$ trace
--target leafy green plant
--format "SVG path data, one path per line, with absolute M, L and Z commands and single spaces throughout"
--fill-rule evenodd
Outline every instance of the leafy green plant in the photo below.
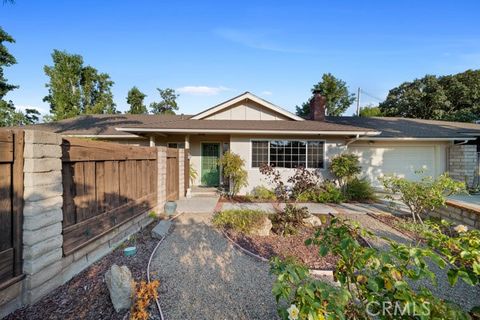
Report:
M 365 179 L 354 178 L 346 185 L 345 194 L 347 199 L 353 201 L 373 201 L 377 199 L 375 192 L 369 180 Z
M 357 155 L 345 153 L 346 154 L 337 155 L 332 159 L 330 167 L 332 172 L 336 177 L 341 188 L 343 191 L 347 184 L 359 174 L 361 173 L 361 168 L 359 164 L 359 159 Z
M 196 169 L 194 168 L 192 164 L 190 164 L 189 169 L 189 175 L 190 183 L 192 186 L 198 177 L 198 173 Z
M 235 196 L 239 192 L 242 187 L 246 187 L 248 184 L 248 173 L 244 168 L 245 162 L 240 156 L 228 150 L 219 160 L 219 164 L 222 168 L 223 174 L 230 182 L 230 189 L 228 195 L 231 197 Z
M 438 208 L 445 206 L 446 198 L 451 195 L 466 192 L 464 183 L 453 180 L 447 174 L 443 174 L 436 178 L 429 176 L 422 177 L 419 181 L 413 181 L 393 175 L 389 175 L 379 178 L 383 185 L 386 191 L 390 193 L 386 197 L 387 199 L 394 200 L 396 195 L 408 207 L 414 221 L 418 220 L 423 223 L 422 216 L 429 211 L 433 211 Z
M 326 315 L 331 315 L 333 319 L 343 319 L 347 318 L 346 307 L 351 298 L 349 291 L 342 288 L 337 288 L 322 281 L 313 279 L 309 276 L 309 272 L 308 268 L 295 262 L 289 261 L 283 261 L 276 257 L 271 260 L 271 272 L 278 277 L 274 285 L 272 291 L 279 306 L 278 313 L 282 319 L 326 319 Z M 298 311 L 298 317 L 294 317 L 292 313 L 296 308 Z M 287 305 L 283 304 L 287 301 Z
M 319 285 L 317 281 L 309 277 L 306 268 L 288 262 L 282 263 L 275 259 L 271 270 L 278 277 L 273 287 L 273 292 L 278 301 L 279 315 L 284 319 L 288 319 L 290 309 L 298 311 L 297 319 L 457 319 L 469 319 L 468 315 L 457 306 L 435 297 L 426 287 L 416 291 L 411 287 L 414 282 L 428 280 L 435 284 L 436 277 L 429 267 L 428 260 L 445 269 L 447 263 L 442 257 L 429 248 L 400 244 L 392 240 L 385 239 L 390 246 L 390 250 L 380 250 L 363 245 L 359 240 L 360 236 L 374 237 L 355 223 L 333 218 L 326 227 L 318 229 L 314 237 L 307 240 L 306 244 L 318 246 L 320 256 L 326 256 L 329 252 L 338 258 L 333 277 L 339 284 L 339 289 L 324 285 Z M 396 307 L 388 312 L 382 312 L 384 305 Z
M 434 249 L 447 259 L 451 266 L 447 274 L 450 284 L 454 285 L 457 281 L 460 278 L 469 285 L 477 285 L 480 281 L 480 231 L 473 229 L 469 230 L 467 226 L 459 225 L 453 228 L 451 224 L 444 220 L 438 223 L 427 221 L 423 230 L 422 234 L 428 246 Z
M 257 187 L 253 188 L 250 194 L 250 196 L 254 198 L 254 199 L 267 200 L 275 200 L 276 198 L 275 192 L 272 190 L 264 186 L 255 186 Z
M 322 186 L 306 191 L 296 197 L 297 201 L 302 202 L 307 202 L 311 201 L 319 203 L 340 203 L 345 201 L 345 197 L 339 189 L 333 182 L 329 181 L 325 181 Z
M 148 214 L 148 218 L 149 217 L 153 219 L 158 219 L 158 216 L 156 212 L 152 210 L 152 212 L 151 210 Z
M 265 212 L 257 210 L 225 210 L 215 214 L 212 219 L 212 222 L 214 226 L 221 228 L 233 229 L 233 230 L 247 234 L 251 232 L 257 226 L 261 225 L 268 216 L 269 215 Z

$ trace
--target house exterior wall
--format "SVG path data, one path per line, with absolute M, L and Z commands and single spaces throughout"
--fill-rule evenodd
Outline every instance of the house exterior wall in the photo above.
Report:
M 228 108 L 224 109 L 205 118 L 207 120 L 291 120 L 283 115 L 262 106 L 252 101 L 251 100 L 240 102 Z
M 233 135 L 230 140 L 230 150 L 239 155 L 245 160 L 246 167 L 248 174 L 248 186 L 241 189 L 240 194 L 245 194 L 252 191 L 253 188 L 260 185 L 271 187 L 265 177 L 260 173 L 259 168 L 252 168 L 251 163 L 251 140 L 262 139 L 309 140 L 325 140 L 325 169 L 316 169 L 322 179 L 331 179 L 332 177 L 329 170 L 329 160 L 334 156 L 346 150 L 344 139 L 340 137 L 336 138 L 326 138 L 318 136 L 293 136 L 289 135 L 281 136 L 249 136 Z M 295 169 L 279 168 L 278 169 L 285 181 L 287 179 L 293 174 Z

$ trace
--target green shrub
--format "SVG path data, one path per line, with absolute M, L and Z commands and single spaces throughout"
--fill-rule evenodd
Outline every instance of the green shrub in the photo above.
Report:
M 245 161 L 238 155 L 230 151 L 226 151 L 218 162 L 222 169 L 223 174 L 226 179 L 230 182 L 230 189 L 228 193 L 229 197 L 235 196 L 239 192 L 242 187 L 246 187 L 248 184 L 248 172 L 244 169 Z
M 456 264 L 457 260 L 444 259 L 433 250 L 422 245 L 402 244 L 387 239 L 389 250 L 381 250 L 364 246 L 358 240 L 359 235 L 373 237 L 371 233 L 360 228 L 358 224 L 333 218 L 325 228 L 318 229 L 314 237 L 307 240 L 305 244 L 318 246 L 319 255 L 325 257 L 329 252 L 338 259 L 334 271 L 334 278 L 339 285 L 333 287 L 311 277 L 307 268 L 300 265 L 273 259 L 270 271 L 278 277 L 272 290 L 277 302 L 279 315 L 283 319 L 422 319 L 470 319 L 469 315 L 454 304 L 436 297 L 432 293 L 426 286 L 416 290 L 420 283 L 436 283 L 436 275 L 430 268 L 430 261 L 441 269 Z M 378 313 L 380 307 L 386 305 L 393 306 L 392 312 Z
M 232 229 L 236 231 L 248 234 L 256 227 L 260 225 L 268 215 L 267 213 L 262 211 L 256 210 L 246 210 L 239 209 L 235 210 L 225 210 L 217 213 L 213 216 L 212 221 L 213 225 L 217 227 L 222 228 Z
M 346 200 L 341 191 L 333 182 L 329 181 L 325 181 L 322 186 L 302 193 L 297 196 L 296 200 L 300 202 L 307 202 L 328 203 L 340 203 Z
M 465 185 L 463 182 L 458 182 L 449 177 L 448 174 L 443 174 L 436 178 L 429 176 L 422 177 L 420 181 L 411 181 L 404 178 L 392 175 L 388 175 L 378 179 L 383 183 L 385 188 L 390 194 L 386 196 L 387 199 L 394 200 L 394 196 L 398 195 L 401 201 L 408 207 L 414 221 L 418 220 L 423 223 L 421 216 L 429 211 L 433 211 L 438 208 L 445 206 L 446 198 L 451 195 L 466 192 Z
M 316 202 L 323 203 L 340 203 L 346 200 L 345 199 L 345 198 L 341 191 L 334 183 L 330 181 L 325 181 L 322 187 L 323 191 L 324 192 L 318 193 L 316 198 Z
M 347 199 L 353 201 L 371 201 L 376 200 L 375 192 L 373 188 L 368 180 L 364 178 L 362 179 L 355 178 L 349 182 L 346 186 L 345 194 Z
M 267 200 L 275 200 L 276 198 L 275 192 L 272 190 L 264 186 L 258 186 L 254 188 L 253 188 L 250 194 L 250 196 L 254 198 L 254 199 Z
M 352 180 L 359 174 L 361 173 L 361 169 L 358 156 L 353 154 L 342 154 L 334 157 L 331 162 L 331 170 L 332 172 L 338 180 L 340 186 L 343 190 L 347 184 Z

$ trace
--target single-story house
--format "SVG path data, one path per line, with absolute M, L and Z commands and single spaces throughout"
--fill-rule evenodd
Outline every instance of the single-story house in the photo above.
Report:
M 253 187 L 266 183 L 258 168 L 263 162 L 274 166 L 288 177 L 296 167 L 301 166 L 318 171 L 324 178 L 330 178 L 329 162 L 334 156 L 343 152 L 350 152 L 359 155 L 364 175 L 376 186 L 380 186 L 377 178 L 385 174 L 396 174 L 412 179 L 418 179 L 416 171 L 422 169 L 429 175 L 437 176 L 448 171 L 456 178 L 474 184 L 478 179 L 478 153 L 480 149 L 480 124 L 383 117 L 333 117 L 325 115 L 325 98 L 316 92 L 311 101 L 311 114 L 309 119 L 302 118 L 249 92 L 240 95 L 193 115 L 87 115 L 61 121 L 38 125 L 36 127 L 70 136 L 93 138 L 138 145 L 163 146 L 188 149 L 191 166 L 199 173 L 192 185 L 217 187 L 222 184 L 221 169 L 216 162 L 228 149 L 245 159 L 249 185 L 240 192 L 249 192 Z

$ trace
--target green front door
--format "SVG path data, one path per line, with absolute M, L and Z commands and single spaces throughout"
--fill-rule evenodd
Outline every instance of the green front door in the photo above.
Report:
M 219 186 L 220 174 L 218 162 L 220 154 L 220 145 L 217 143 L 202 143 L 201 160 L 201 182 L 203 186 L 207 186 L 211 187 L 215 186 Z

